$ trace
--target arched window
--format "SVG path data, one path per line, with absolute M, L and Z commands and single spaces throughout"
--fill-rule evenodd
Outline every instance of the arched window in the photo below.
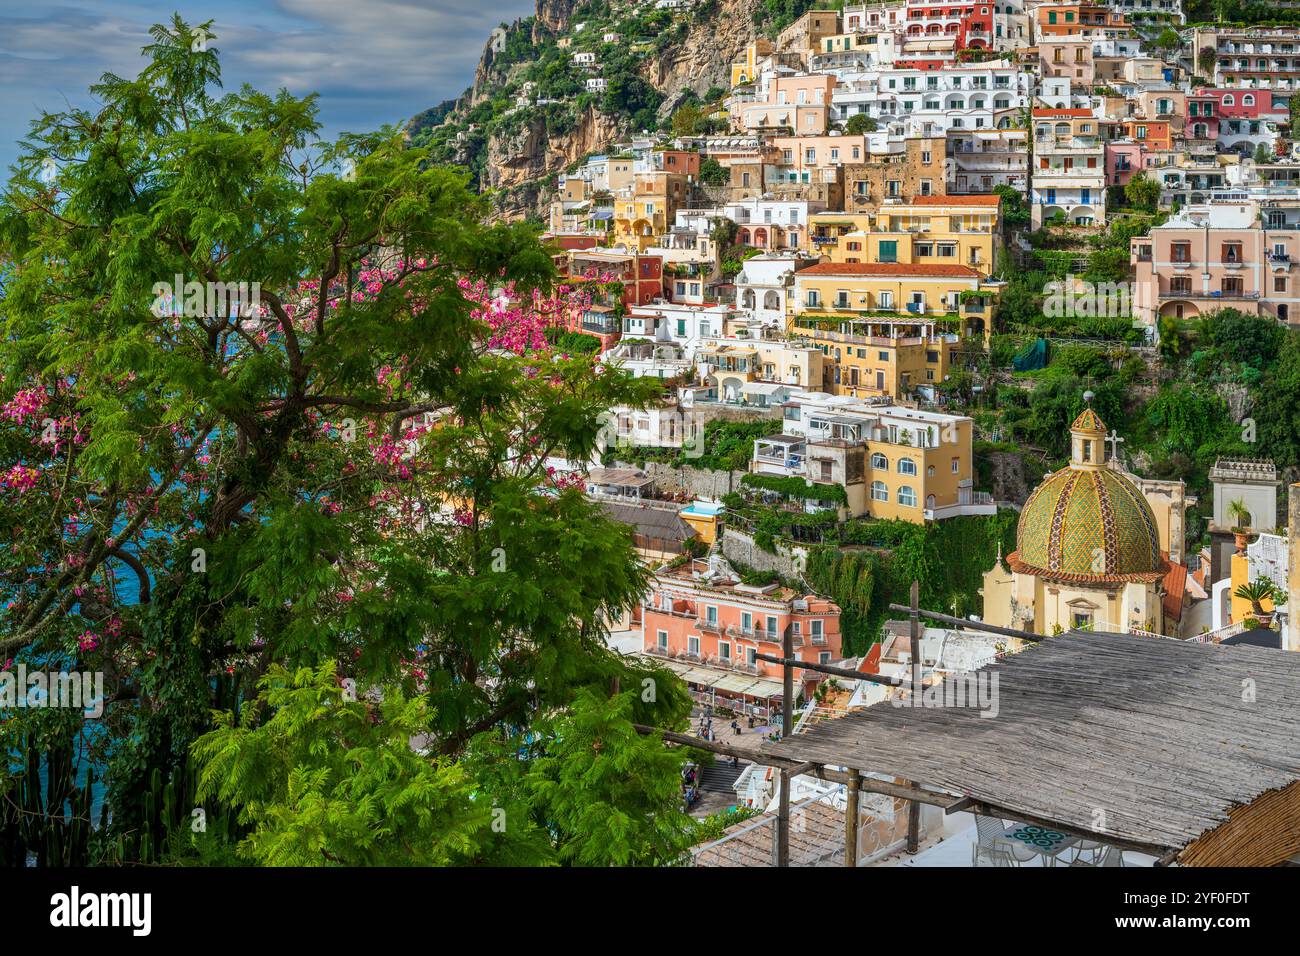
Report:
M 763 304 L 763 308 L 767 310 L 780 310 L 780 295 L 775 290 L 769 290 L 764 295 Z
M 932 494 L 927 496 L 926 501 L 926 509 L 931 511 L 935 509 L 936 503 L 936 497 Z
M 908 507 L 916 507 L 917 503 L 917 498 L 914 489 L 909 486 L 901 486 L 898 491 L 897 500 L 899 504 Z
M 889 498 L 889 494 L 887 486 L 883 481 L 873 481 L 872 486 L 872 500 L 888 502 Z
M 756 298 L 754 290 L 746 288 L 742 294 L 742 308 L 749 309 L 753 309 L 755 306 Z
M 871 467 L 888 470 L 889 464 L 887 457 L 881 453 L 874 453 L 871 457 Z
M 1242 101 L 1242 106 L 1253 106 L 1255 103 L 1255 97 L 1251 94 L 1244 94 Z
M 1222 98 L 1221 104 L 1224 106 L 1231 106 L 1235 104 L 1235 97 L 1231 94 L 1225 94 Z
M 915 461 L 910 458 L 905 457 L 899 459 L 897 468 L 898 474 L 909 475 L 917 475 L 917 467 Z

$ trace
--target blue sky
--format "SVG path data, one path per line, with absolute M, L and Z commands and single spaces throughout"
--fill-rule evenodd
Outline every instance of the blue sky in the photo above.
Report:
M 86 89 L 106 71 L 133 77 L 143 64 L 138 51 L 148 42 L 147 30 L 154 22 L 168 22 L 174 10 L 193 23 L 212 18 L 222 61 L 224 88 L 237 89 L 244 81 L 270 93 L 283 87 L 298 95 L 319 91 L 320 116 L 326 137 L 345 131 L 362 131 L 401 120 L 460 93 L 472 82 L 475 66 L 492 27 L 534 13 L 534 0 L 225 0 L 204 3 L 117 0 L 0 0 L 0 172 L 17 156 L 17 144 L 38 112 L 74 106 L 94 107 Z

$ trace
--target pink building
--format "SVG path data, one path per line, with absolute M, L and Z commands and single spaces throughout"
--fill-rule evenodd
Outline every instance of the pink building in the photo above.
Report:
M 840 608 L 832 601 L 777 585 L 753 586 L 742 584 L 735 576 L 711 568 L 707 561 L 690 561 L 678 567 L 661 569 L 654 576 L 642 611 L 643 647 L 646 654 L 676 660 L 691 667 L 698 680 L 685 675 L 695 691 L 739 698 L 761 705 L 780 695 L 781 667 L 756 658 L 758 653 L 781 657 L 784 634 L 791 632 L 795 656 L 804 661 L 827 663 L 841 658 Z M 816 672 L 804 671 L 797 689 L 809 694 L 821 678 Z M 753 686 L 741 690 L 742 677 L 753 678 Z
M 1187 97 L 1185 135 L 1191 140 L 1217 140 L 1227 149 L 1248 153 L 1260 144 L 1271 145 L 1277 138 L 1279 125 L 1289 120 L 1289 108 L 1287 95 L 1263 89 L 1238 89 L 1200 89 Z
M 832 94 L 838 79 L 832 74 L 794 74 L 774 77 L 767 83 L 766 95 L 761 91 L 752 94 L 738 93 L 732 96 L 729 102 L 733 125 L 740 130 L 757 130 L 787 128 L 799 135 L 823 135 L 828 131 Z
M 1150 144 L 1137 140 L 1125 139 L 1106 142 L 1105 149 L 1106 181 L 1108 186 L 1125 185 L 1137 174 L 1164 164 L 1167 151 L 1152 148 Z
M 1135 270 L 1134 317 L 1152 326 L 1160 317 L 1193 318 L 1228 307 L 1251 315 L 1270 315 L 1285 323 L 1300 320 L 1300 221 L 1290 217 L 1288 208 L 1263 208 L 1256 202 L 1224 203 L 1187 207 L 1145 236 L 1131 239 L 1131 261 Z

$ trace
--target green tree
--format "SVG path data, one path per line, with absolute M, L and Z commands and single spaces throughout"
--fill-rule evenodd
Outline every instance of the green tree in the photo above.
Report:
M 714 186 L 726 186 L 730 180 L 730 175 L 727 169 L 716 160 L 712 158 L 706 158 L 700 165 L 700 180 L 707 185 Z
M 153 30 L 147 65 L 135 80 L 108 75 L 93 88 L 97 107 L 42 114 L 33 124 L 0 205 L 0 255 L 6 262 L 0 353 L 0 477 L 0 651 L 19 660 L 58 660 L 105 674 L 109 705 L 94 746 L 107 767 L 109 827 L 98 837 L 144 859 L 143 832 L 156 828 L 153 777 L 179 787 L 215 751 L 190 745 L 213 728 L 212 710 L 239 712 L 258 687 L 268 691 L 259 719 L 276 721 L 266 677 L 333 665 L 339 677 L 413 703 L 390 719 L 422 720 L 431 783 L 413 814 L 454 806 L 460 783 L 447 767 L 471 760 L 484 741 L 524 737 L 538 720 L 560 720 L 584 691 L 606 694 L 613 681 L 657 680 L 655 702 L 635 702 L 639 722 L 670 729 L 684 724 L 689 703 L 673 676 L 636 667 L 606 649 L 603 622 L 638 604 L 646 584 L 626 528 L 546 472 L 549 455 L 588 460 L 612 404 L 645 405 L 658 388 L 597 367 L 592 357 L 546 352 L 538 317 L 525 306 L 494 306 L 500 288 L 526 304 L 554 283 L 552 258 L 527 225 L 494 223 L 462 172 L 436 166 L 397 129 L 321 142 L 314 98 L 247 89 L 216 96 L 221 73 L 215 31 L 176 19 Z M 306 860 L 334 806 L 320 803 L 346 765 L 341 736 L 299 737 L 291 716 L 263 736 L 239 714 L 252 742 L 284 740 L 309 766 L 268 764 L 251 751 L 230 758 L 264 768 L 280 808 L 315 799 L 321 815 L 302 827 L 251 806 L 268 791 L 213 790 L 246 809 L 260 860 Z M 159 294 L 177 275 L 198 287 L 245 283 L 261 292 L 237 308 L 182 308 Z M 47 752 L 72 749 L 78 729 L 27 710 L 5 723 L 6 732 L 40 731 Z M 355 793 L 387 793 L 383 761 L 361 771 Z M 476 800 L 492 801 L 494 777 L 474 779 Z M 669 750 L 653 768 L 677 785 L 668 765 L 681 754 Z M 356 738 L 376 755 L 397 737 Z M 347 852 L 365 850 L 359 816 Z M 396 841 L 433 833 L 419 820 Z M 604 755 L 616 760 L 623 738 L 611 738 Z M 460 826 L 467 847 L 478 830 Z
M 410 739 L 424 733 L 430 721 L 424 699 L 407 699 L 398 687 L 384 688 L 381 703 L 352 699 L 338 682 L 334 660 L 291 673 L 274 664 L 261 679 L 257 705 L 245 706 L 239 724 L 229 712 L 218 719 L 217 728 L 196 741 L 193 749 L 201 765 L 199 799 L 214 796 L 238 810 L 251 832 L 240 848 L 250 860 L 265 865 L 301 866 L 332 865 L 442 866 L 472 860 L 479 834 L 490 826 L 490 808 L 472 800 L 473 782 L 449 759 L 427 759 L 411 747 Z
M 863 113 L 858 113 L 851 116 L 844 124 L 844 130 L 846 134 L 853 135 L 859 135 L 876 131 L 878 127 L 877 121 L 873 118 Z
M 1124 195 L 1130 204 L 1139 209 L 1154 213 L 1158 207 L 1161 190 L 1160 184 L 1144 173 L 1140 173 L 1133 176 L 1124 187 Z

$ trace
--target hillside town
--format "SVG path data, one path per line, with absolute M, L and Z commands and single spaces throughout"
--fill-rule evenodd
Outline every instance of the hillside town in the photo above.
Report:
M 1124 450 L 1128 437 L 1108 427 L 1082 386 L 1057 429 L 1064 466 L 1012 490 L 976 465 L 1003 429 L 980 408 L 990 392 L 1033 388 L 1048 353 L 1099 347 L 1150 365 L 1196 323 L 1224 316 L 1299 329 L 1292 255 L 1300 256 L 1300 162 L 1290 135 L 1293 68 L 1300 72 L 1300 26 L 1188 26 L 1181 2 L 960 4 L 905 1 L 809 9 L 771 38 L 756 38 L 729 67 L 730 86 L 677 109 L 670 123 L 587 156 L 560 174 L 543 228 L 566 282 L 595 284 L 593 303 L 565 325 L 565 343 L 664 386 L 657 406 L 610 408 L 602 455 L 581 470 L 589 494 L 631 529 L 654 582 L 641 607 L 615 626 L 613 645 L 671 667 L 696 697 L 699 734 L 745 748 L 790 733 L 781 709 L 794 706 L 794 734 L 908 692 L 846 675 L 908 676 L 930 685 L 999 659 L 1031 637 L 1091 631 L 1200 645 L 1250 643 L 1300 652 L 1292 614 L 1300 593 L 1300 472 L 1280 472 L 1265 446 L 1217 456 L 1198 474 L 1174 474 Z M 1073 854 L 1090 865 L 1120 865 L 1123 854 L 1089 840 L 1087 854 L 1019 853 L 989 821 L 959 814 L 964 860 L 954 858 L 951 819 L 893 828 L 893 812 L 907 804 L 877 793 L 857 861 L 894 865 L 899 847 L 935 843 L 934 865 L 1053 865 Z M 730 802 L 759 815 L 696 853 L 697 865 L 773 865 L 780 814 L 775 769 L 753 754 L 684 787 L 709 812 Z M 886 609 L 903 523 L 918 527 L 917 539 L 981 535 L 964 571 L 933 568 L 950 622 L 914 632 Z M 796 776 L 791 797 L 810 818 L 844 816 L 847 784 Z M 1047 278 L 1040 311 L 1079 324 L 1019 328 L 1024 272 Z M 840 824 L 795 847 L 804 864 L 841 861 Z M 989 369 L 988 355 L 1009 331 L 1029 332 L 1007 373 Z M 781 684 L 789 653 L 832 670 L 795 669 L 794 703 Z M 599 83 L 599 53 L 582 51 L 574 61 Z
M 695 867 L 955 870 L 926 889 L 980 867 L 1025 910 L 1042 898 L 1078 927 L 1243 928 L 1286 892 L 1270 871 L 1300 865 L 1300 263 L 1300 3 L 1245 0 L 962 0 L 542 0 L 512 23 L 470 4 L 282 4 L 197 23 L 132 4 L 99 23 L 112 50 L 64 49 L 84 0 L 8 23 L 26 57 L 0 77 L 0 95 L 39 96 L 0 191 L 0 744 L 0 866 L 53 879 L 17 881 L 51 929 L 87 926 L 193 934 L 193 871 L 248 882 L 241 913 L 284 919 L 282 869 L 318 868 L 366 909 L 409 893 L 407 867 L 612 872 L 673 884 Z M 1195 903 L 1169 868 L 1238 868 Z M 343 65 L 329 81 L 284 67 L 269 51 Z M 131 873 L 131 894 L 89 893 L 92 869 Z M 1023 869 L 1088 868 L 1067 894 Z

